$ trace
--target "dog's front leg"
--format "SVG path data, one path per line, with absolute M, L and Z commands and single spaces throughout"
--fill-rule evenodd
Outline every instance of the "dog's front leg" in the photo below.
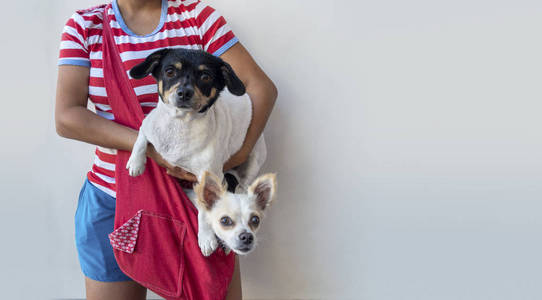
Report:
M 212 254 L 216 249 L 218 245 L 217 239 L 211 227 L 207 222 L 207 219 L 203 210 L 199 209 L 198 212 L 198 243 L 201 251 L 204 256 L 208 256 Z
M 148 141 L 143 132 L 140 128 L 137 138 L 136 142 L 135 142 L 129 159 L 125 168 L 129 170 L 129 176 L 137 176 L 143 173 L 145 168 L 146 158 L 146 154 Z

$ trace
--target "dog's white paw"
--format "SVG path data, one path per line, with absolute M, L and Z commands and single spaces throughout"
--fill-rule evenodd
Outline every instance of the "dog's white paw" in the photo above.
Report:
M 198 234 L 198 243 L 201 251 L 204 256 L 208 256 L 212 254 L 216 249 L 218 245 L 217 239 L 213 232 L 201 232 L 199 233 Z
M 126 167 L 129 171 L 129 175 L 134 177 L 137 176 L 141 175 L 144 171 L 145 169 L 146 157 L 144 154 L 143 156 L 131 155 L 127 163 Z

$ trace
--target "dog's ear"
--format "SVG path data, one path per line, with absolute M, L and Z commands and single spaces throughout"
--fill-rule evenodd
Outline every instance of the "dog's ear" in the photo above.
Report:
M 165 48 L 167 49 L 162 49 L 154 52 L 149 55 L 143 62 L 133 67 L 129 72 L 131 77 L 135 79 L 141 79 L 147 76 L 152 73 L 154 77 L 157 77 L 155 72 L 156 68 L 159 64 L 161 59 L 169 52 L 169 49 Z
M 270 206 L 275 196 L 277 184 L 276 179 L 276 174 L 270 173 L 261 176 L 254 180 L 254 181 L 250 186 L 248 190 L 249 195 L 254 195 L 256 204 L 261 210 L 265 210 L 269 205 Z
M 225 80 L 228 89 L 233 95 L 240 96 L 246 93 L 245 85 L 243 83 L 237 76 L 229 64 L 225 62 L 223 62 L 223 64 L 221 68 L 222 74 Z
M 219 178 L 210 172 L 206 171 L 203 175 L 199 183 L 194 188 L 195 193 L 197 198 L 196 202 L 199 208 L 203 208 L 207 210 L 210 210 L 216 202 L 216 201 L 220 199 L 227 189 L 219 182 Z

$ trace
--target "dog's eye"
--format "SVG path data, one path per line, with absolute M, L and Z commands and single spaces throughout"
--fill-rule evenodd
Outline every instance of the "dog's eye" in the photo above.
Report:
M 232 226 L 233 224 L 233 222 L 231 218 L 227 216 L 223 216 L 225 217 L 222 217 L 220 221 L 223 226 Z
M 174 68 L 169 68 L 165 70 L 165 73 L 167 77 L 173 77 L 175 74 L 176 73 Z
M 206 83 L 211 81 L 212 78 L 211 77 L 209 74 L 203 73 L 200 77 L 200 79 L 201 81 Z
M 256 226 L 259 225 L 260 221 L 260 218 L 257 216 L 253 216 L 250 221 L 252 224 Z

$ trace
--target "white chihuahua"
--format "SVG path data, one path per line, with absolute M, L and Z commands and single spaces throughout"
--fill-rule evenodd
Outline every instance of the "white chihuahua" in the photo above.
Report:
M 276 174 L 266 174 L 259 177 L 249 186 L 247 193 L 239 194 L 235 194 L 227 191 L 225 185 L 221 184 L 219 178 L 205 171 L 199 184 L 195 186 L 194 191 L 196 195 L 196 206 L 199 211 L 204 211 L 204 222 L 210 225 L 217 237 L 221 240 L 226 252 L 229 253 L 230 249 L 239 254 L 246 254 L 253 250 L 257 243 L 256 234 L 260 227 L 266 208 L 271 205 L 276 193 Z

